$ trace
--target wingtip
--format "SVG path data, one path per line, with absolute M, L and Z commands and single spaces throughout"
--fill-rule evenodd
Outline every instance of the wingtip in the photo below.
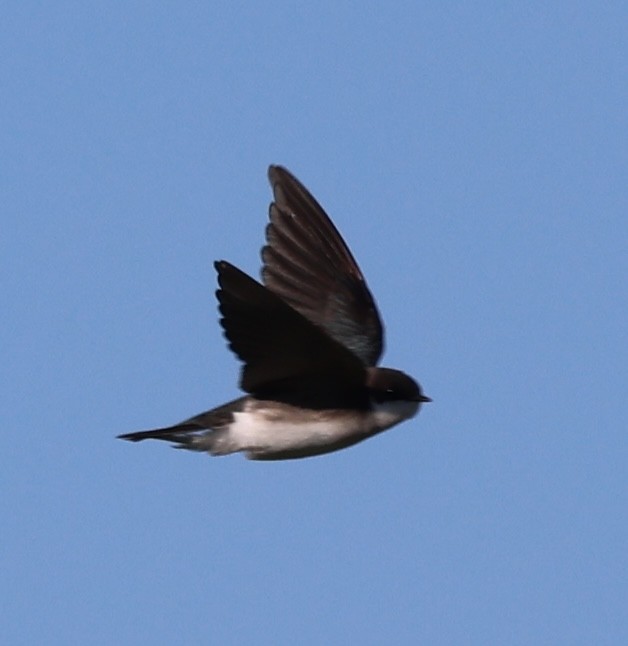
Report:
M 272 188 L 281 181 L 292 180 L 297 180 L 286 167 L 276 164 L 271 164 L 268 168 L 268 178 Z
M 232 264 L 227 261 L 223 260 L 218 260 L 214 262 L 214 267 L 217 273 L 220 275 L 234 267 Z
M 268 180 L 270 184 L 273 191 L 276 184 L 279 180 L 278 174 L 281 167 L 272 163 L 268 168 L 267 174 Z

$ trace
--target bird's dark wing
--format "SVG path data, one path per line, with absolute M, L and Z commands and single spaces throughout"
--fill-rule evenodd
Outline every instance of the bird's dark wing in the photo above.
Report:
M 292 403 L 299 403 L 294 398 L 302 395 L 330 405 L 337 399 L 344 401 L 343 397 L 352 392 L 362 392 L 365 381 L 365 369 L 357 357 L 268 289 L 229 263 L 222 261 L 215 263 L 220 289 L 216 292 L 222 317 L 220 321 L 231 349 L 244 362 L 240 384 L 243 390 L 259 397 L 271 397 L 278 393 L 293 393 Z
M 287 303 L 356 355 L 364 365 L 375 365 L 380 358 L 383 348 L 383 328 L 374 300 L 355 260 L 336 228 L 322 208 L 304 186 L 285 169 L 279 166 L 269 166 L 269 178 L 275 199 L 270 208 L 270 221 L 266 231 L 267 244 L 262 250 L 262 278 L 265 285 Z

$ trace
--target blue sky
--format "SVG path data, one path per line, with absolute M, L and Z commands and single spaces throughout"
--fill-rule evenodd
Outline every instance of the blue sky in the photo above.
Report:
M 627 10 L 624 2 L 340 3 L 8 3 L 0 28 L 0 191 L 2 196 L 0 386 L 3 425 L 0 570 L 3 592 L 0 641 L 9 644 L 628 644 L 627 340 L 628 213 Z M 114 439 L 117 434 L 176 422 L 237 396 L 238 363 L 225 346 L 217 320 L 213 260 L 225 258 L 257 277 L 270 193 L 265 174 L 269 162 L 288 166 L 325 206 L 358 259 L 383 314 L 388 340 L 383 363 L 414 375 L 434 400 L 417 418 L 350 450 L 309 460 L 259 464 L 234 456 L 219 459 L 172 450 L 163 443 L 132 445 Z

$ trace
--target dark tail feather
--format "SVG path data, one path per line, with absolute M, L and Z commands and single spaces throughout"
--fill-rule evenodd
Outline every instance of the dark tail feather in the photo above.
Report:
M 233 421 L 233 413 L 242 409 L 246 400 L 246 396 L 192 417 L 172 426 L 144 431 L 121 434 L 117 438 L 133 442 L 137 442 L 149 439 L 156 439 L 174 443 L 175 448 L 183 448 L 202 452 L 206 451 L 211 453 L 220 455 L 232 452 L 239 449 L 233 447 L 229 441 L 229 426 Z
M 193 436 L 190 433 L 206 430 L 198 424 L 187 422 L 164 428 L 123 434 L 116 436 L 121 439 L 133 442 L 138 442 L 147 439 L 155 439 L 185 444 L 189 443 Z

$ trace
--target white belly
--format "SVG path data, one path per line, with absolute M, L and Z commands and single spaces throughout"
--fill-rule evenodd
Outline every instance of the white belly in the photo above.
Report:
M 375 433 L 386 429 L 417 413 L 418 404 L 414 402 L 390 402 L 374 405 L 372 412 L 342 411 L 297 411 L 289 406 L 265 408 L 258 402 L 248 405 L 244 411 L 234 413 L 234 420 L 216 439 L 212 452 L 217 453 L 246 452 L 249 457 L 263 457 L 271 454 L 292 453 L 313 454 L 323 452 L 325 448 L 358 442 Z
M 343 438 L 367 432 L 362 418 L 353 416 L 349 417 L 329 419 L 313 412 L 310 418 L 301 422 L 287 421 L 273 411 L 266 415 L 263 410 L 258 410 L 254 413 L 248 412 L 234 413 L 234 421 L 229 429 L 229 440 L 237 445 L 237 450 L 271 452 L 298 450 L 323 446 L 337 442 Z

